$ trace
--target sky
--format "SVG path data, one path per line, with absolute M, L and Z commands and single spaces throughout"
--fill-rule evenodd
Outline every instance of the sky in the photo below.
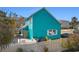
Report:
M 46 8 L 50 13 L 51 14 L 57 19 L 60 20 L 69 20 L 70 21 L 73 16 L 74 18 L 74 16 L 78 18 L 79 20 L 79 7 L 46 7 Z M 9 14 L 11 12 L 15 13 L 20 16 L 23 16 L 27 18 L 28 17 L 32 14 L 36 12 L 42 8 L 43 7 L 0 7 L 0 10 L 2 10 L 8 13 Z

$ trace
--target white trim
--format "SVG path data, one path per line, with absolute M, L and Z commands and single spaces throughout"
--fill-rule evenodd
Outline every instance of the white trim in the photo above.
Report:
M 28 21 L 24 23 L 26 24 L 25 25 L 20 27 L 19 30 L 23 29 L 24 28 L 29 25 L 29 21 Z
M 50 36 L 57 35 L 57 32 L 59 32 L 55 29 L 51 29 L 47 30 L 47 35 Z M 56 30 L 56 34 L 50 35 L 49 34 L 49 30 Z

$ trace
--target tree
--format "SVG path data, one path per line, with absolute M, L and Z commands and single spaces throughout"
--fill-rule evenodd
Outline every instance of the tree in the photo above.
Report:
M 0 17 L 6 17 L 6 15 L 7 13 L 0 10 Z
M 13 40 L 15 34 L 16 26 L 16 21 L 17 20 L 6 17 L 1 17 L 0 20 L 0 47 L 3 48 L 3 46 L 8 44 L 12 42 L 11 41 Z
M 72 19 L 70 23 L 72 29 L 73 27 L 73 30 L 78 23 L 78 21 L 77 17 L 72 17 Z

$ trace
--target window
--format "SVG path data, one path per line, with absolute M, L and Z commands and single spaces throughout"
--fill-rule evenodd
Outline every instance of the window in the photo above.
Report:
M 47 35 L 52 36 L 52 35 L 56 35 L 57 34 L 57 30 L 48 30 L 47 33 Z

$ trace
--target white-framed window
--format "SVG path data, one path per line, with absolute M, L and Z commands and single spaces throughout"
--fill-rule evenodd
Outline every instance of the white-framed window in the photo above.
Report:
M 57 34 L 57 30 L 53 29 L 49 29 L 48 31 L 47 29 L 47 34 L 48 36 L 52 36 Z

